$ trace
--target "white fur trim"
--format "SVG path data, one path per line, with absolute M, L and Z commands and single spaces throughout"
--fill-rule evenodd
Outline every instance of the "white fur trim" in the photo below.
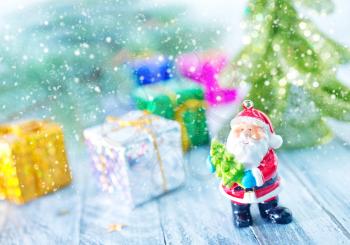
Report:
M 263 185 L 264 184 L 263 177 L 261 171 L 257 168 L 252 168 L 251 170 L 254 177 L 256 181 L 256 185 L 259 187 Z
M 259 126 L 262 127 L 269 132 L 270 132 L 270 129 L 268 125 L 262 121 L 258 119 L 252 117 L 244 116 L 238 116 L 231 120 L 230 124 L 231 128 L 236 124 L 241 123 L 251 123 Z
M 257 199 L 254 191 L 246 192 L 244 193 L 244 197 L 243 199 L 234 197 L 226 193 L 222 186 L 222 184 L 220 184 L 219 189 L 224 196 L 232 201 L 233 201 L 244 204 L 248 204 L 261 203 L 269 199 L 278 195 L 282 189 L 281 184 L 276 188 L 272 191 L 261 197 L 258 198 Z
M 269 137 L 269 146 L 274 149 L 278 149 L 283 144 L 283 140 L 281 136 L 273 133 L 271 133 L 269 126 L 269 125 L 258 119 L 252 117 L 244 116 L 238 116 L 240 117 L 235 117 L 235 118 L 231 120 L 230 125 L 232 129 L 234 125 L 240 123 L 251 123 L 259 126 L 265 129 L 266 132 Z
M 274 149 L 278 149 L 283 144 L 283 140 L 281 136 L 276 134 L 271 134 L 269 138 L 269 143 L 270 147 Z

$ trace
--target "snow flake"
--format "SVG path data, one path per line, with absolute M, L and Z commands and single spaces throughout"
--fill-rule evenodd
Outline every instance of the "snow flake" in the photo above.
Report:
M 189 71 L 193 73 L 196 71 L 196 67 L 194 66 L 190 66 Z
M 283 77 L 280 81 L 279 79 L 279 85 L 282 86 L 286 86 L 287 82 L 288 81 L 284 78 Z
M 312 40 L 315 42 L 318 42 L 320 39 L 320 35 L 319 34 L 315 34 L 312 36 Z
M 273 50 L 277 52 L 280 51 L 280 45 L 276 44 L 273 45 Z
M 296 79 L 298 75 L 298 71 L 294 69 L 292 69 L 287 73 L 287 77 L 289 80 L 293 80 Z
M 107 43 L 111 43 L 112 39 L 112 38 L 108 36 L 108 38 L 107 36 L 105 40 Z
M 101 93 L 101 90 L 99 86 L 95 86 L 94 89 L 95 92 L 100 93 Z
M 251 43 L 251 37 L 247 35 L 245 36 L 244 36 L 242 40 L 243 44 L 247 45 Z
M 286 93 L 286 89 L 284 88 L 280 88 L 279 91 L 280 96 L 281 95 L 285 95 Z
M 315 88 L 319 87 L 319 83 L 316 81 L 315 80 L 312 84 L 313 87 Z
M 304 33 L 305 36 L 308 37 L 311 35 L 311 31 L 309 30 L 305 30 Z
M 80 50 L 78 49 L 74 51 L 74 55 L 76 56 L 80 56 Z
M 301 30 L 305 30 L 306 26 L 307 26 L 305 22 L 303 22 L 303 21 L 299 23 L 299 26 Z

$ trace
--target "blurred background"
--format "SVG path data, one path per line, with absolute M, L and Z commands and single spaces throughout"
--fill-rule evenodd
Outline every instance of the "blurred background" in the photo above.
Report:
M 222 50 L 231 59 L 243 46 L 244 32 L 242 28 L 242 21 L 248 1 L 175 1 L 169 0 L 157 1 L 64 1 L 56 2 L 41 0 L 29 1 L 1 1 L 0 6 L 0 14 L 2 43 L 0 47 L 1 60 L 0 67 L 1 91 L 0 90 L 1 121 L 16 120 L 24 117 L 33 117 L 38 110 L 42 115 L 62 122 L 69 117 L 69 125 L 78 124 L 91 125 L 118 106 L 118 110 L 129 105 L 128 94 L 133 88 L 133 83 L 124 69 L 121 61 L 126 50 L 133 55 L 149 53 L 169 55 L 176 55 L 191 51 L 198 52 L 210 49 Z M 300 8 L 300 12 L 311 18 L 321 30 L 342 44 L 350 44 L 347 22 L 350 5 L 346 0 L 336 0 L 333 14 L 320 14 L 308 9 Z M 338 69 L 339 80 L 347 82 L 348 66 L 343 66 Z M 71 128 L 84 127 L 75 125 Z M 116 100 L 112 102 L 107 99 Z M 14 99 L 17 103 L 13 104 Z
M 0 48 L 1 61 L 0 66 L 1 92 L 0 90 L 1 121 L 17 120 L 26 117 L 33 117 L 36 112 L 42 117 L 48 117 L 63 122 L 68 131 L 75 132 L 75 138 L 79 138 L 81 134 L 76 128 L 83 128 L 100 121 L 105 115 L 118 108 L 118 111 L 128 110 L 130 101 L 127 95 L 135 86 L 123 64 L 126 51 L 129 55 L 159 54 L 176 56 L 186 52 L 202 52 L 210 49 L 221 50 L 231 59 L 243 47 L 244 33 L 242 21 L 247 7 L 247 1 L 174 1 L 170 0 L 140 1 L 66 1 L 55 2 L 42 0 L 20 1 L 1 1 L 0 10 L 2 44 Z M 321 30 L 342 44 L 350 44 L 350 34 L 346 25 L 350 8 L 350 4 L 343 0 L 336 0 L 334 4 L 334 12 L 330 14 L 320 14 L 308 9 L 300 8 L 300 13 L 311 18 Z M 349 66 L 341 66 L 337 72 L 339 80 L 347 82 Z M 229 84 L 234 87 L 238 84 Z

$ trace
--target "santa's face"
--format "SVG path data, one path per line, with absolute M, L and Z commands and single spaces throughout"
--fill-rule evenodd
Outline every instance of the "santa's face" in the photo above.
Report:
M 265 131 L 262 127 L 249 123 L 241 123 L 234 125 L 232 125 L 230 133 L 228 137 L 226 146 L 227 150 L 235 156 L 238 161 L 245 165 L 245 169 L 250 169 L 259 166 L 261 161 L 269 150 L 268 137 Z

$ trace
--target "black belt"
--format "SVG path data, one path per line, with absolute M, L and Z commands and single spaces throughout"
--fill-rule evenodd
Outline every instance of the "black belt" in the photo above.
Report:
M 274 184 L 278 178 L 278 176 L 276 176 L 267 181 L 261 186 L 260 187 L 248 188 L 245 189 L 240 186 L 235 187 L 234 190 L 235 191 L 246 191 L 244 192 L 250 191 L 257 190 L 268 187 L 269 186 Z

